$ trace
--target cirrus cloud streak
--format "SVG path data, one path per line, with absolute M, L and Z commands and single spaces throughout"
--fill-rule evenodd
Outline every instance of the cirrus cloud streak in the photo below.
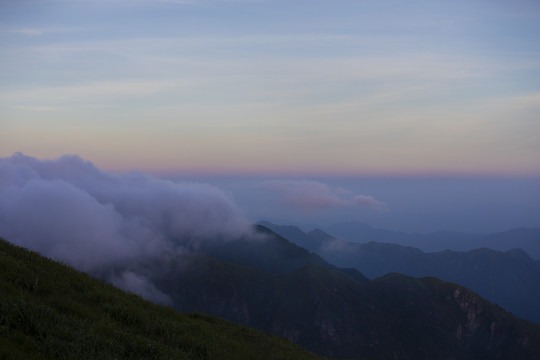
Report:
M 274 180 L 261 183 L 260 188 L 272 193 L 280 206 L 290 208 L 295 208 L 307 212 L 312 212 L 334 208 L 370 208 L 378 210 L 385 208 L 386 204 L 375 199 L 371 196 L 351 194 L 348 190 L 341 188 L 332 188 L 325 184 L 319 182 L 306 180 Z

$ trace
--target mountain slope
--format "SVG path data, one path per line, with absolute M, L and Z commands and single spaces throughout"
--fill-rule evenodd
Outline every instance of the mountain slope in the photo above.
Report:
M 287 274 L 270 274 L 246 266 L 234 264 L 206 256 L 196 255 L 170 262 L 160 277 L 152 279 L 160 289 L 171 296 L 174 306 L 183 311 L 201 311 L 283 336 L 312 351 L 332 357 L 383 359 L 391 358 L 406 359 L 430 358 L 463 359 L 497 358 L 513 359 L 509 354 L 519 354 L 521 359 L 534 359 L 540 356 L 540 327 L 532 323 L 519 319 L 497 306 L 490 303 L 464 287 L 432 278 L 417 279 L 397 274 L 390 274 L 369 282 L 359 282 L 340 271 L 313 264 Z
M 473 234 L 448 231 L 442 231 L 425 234 L 415 233 L 408 233 L 375 228 L 359 222 L 345 222 L 321 228 L 333 237 L 352 242 L 365 243 L 374 241 L 414 247 L 427 252 L 435 252 L 450 249 L 456 251 L 468 251 L 479 248 L 486 247 L 494 250 L 505 251 L 517 248 L 523 249 L 529 256 L 540 261 L 540 229 L 534 228 L 528 228 L 512 229 L 508 231 L 486 235 Z M 283 231 L 287 231 L 286 239 L 289 235 L 294 236 L 296 231 L 287 226 L 281 226 L 280 235 Z M 273 228 L 271 223 L 264 222 L 266 227 Z
M 491 248 L 497 250 L 509 250 L 515 248 L 520 248 L 527 252 L 532 258 L 540 260 L 540 229 L 530 228 L 521 228 L 517 229 L 514 229 L 504 232 L 487 235 L 482 240 L 482 246 Z
M 286 273 L 297 269 L 309 264 L 319 264 L 325 266 L 330 266 L 327 262 L 318 255 L 314 254 L 282 237 L 266 227 L 256 225 L 253 229 L 254 231 L 253 238 L 239 239 L 230 239 L 226 241 L 208 242 L 196 250 L 199 253 L 203 253 L 221 258 L 225 260 L 241 264 L 253 266 L 270 273 Z
M 502 252 L 484 248 L 463 252 L 459 252 L 448 250 L 435 253 L 426 253 L 416 248 L 378 242 L 356 243 L 336 239 L 320 230 L 304 233 L 298 229 L 293 232 L 289 226 L 284 227 L 266 223 L 277 233 L 290 235 L 291 242 L 310 243 L 310 249 L 331 263 L 343 267 L 352 267 L 372 278 L 392 272 L 402 273 L 413 277 L 433 276 L 443 280 L 458 283 L 470 288 L 484 297 L 521 317 L 540 323 L 540 261 L 532 259 L 522 250 L 513 250 Z
M 288 273 L 269 273 L 244 264 L 237 264 L 207 255 L 175 255 L 159 261 L 145 263 L 146 273 L 140 273 L 171 299 L 172 306 L 179 310 L 204 312 L 282 336 L 321 354 L 346 358 L 388 359 L 393 358 L 405 360 L 422 358 L 469 359 L 493 358 L 506 359 L 536 359 L 540 357 L 540 326 L 517 318 L 461 286 L 431 278 L 419 279 L 393 274 L 371 281 L 359 281 L 339 269 L 333 269 L 323 264 L 309 264 Z M 315 356 L 282 340 L 236 325 L 204 315 L 185 316 L 122 292 L 62 265 L 6 243 L 0 242 L 0 334 L 0 348 L 8 358 L 182 358 L 199 359 L 242 358 L 271 359 L 307 359 Z
M 263 271 L 274 274 L 284 274 L 301 268 L 307 265 L 316 264 L 332 269 L 336 269 L 345 273 L 359 281 L 369 281 L 363 274 L 352 268 L 338 268 L 334 265 L 330 264 L 320 256 L 301 247 L 276 233 L 265 226 L 257 225 L 253 227 L 253 234 L 251 238 L 229 239 L 225 241 L 211 241 L 201 244 L 195 251 L 196 253 L 209 255 L 224 260 L 238 264 L 251 266 Z
M 288 341 L 202 314 L 182 315 L 169 308 L 153 304 L 134 295 L 126 293 L 66 266 L 0 240 L 0 359 L 62 359 L 66 358 L 89 359 L 103 358 L 150 359 L 321 359 L 321 357 L 309 353 Z

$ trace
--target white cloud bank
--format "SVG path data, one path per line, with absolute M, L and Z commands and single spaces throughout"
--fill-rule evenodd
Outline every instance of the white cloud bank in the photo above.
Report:
M 10 157 L 0 159 L 0 236 L 15 244 L 31 249 L 51 258 L 66 262 L 78 269 L 103 277 L 113 269 L 142 260 L 155 259 L 172 254 L 181 253 L 196 246 L 201 241 L 216 239 L 236 238 L 249 233 L 250 226 L 231 199 L 219 189 L 208 185 L 189 183 L 176 183 L 155 178 L 140 173 L 116 174 L 103 171 L 77 156 L 66 156 L 50 161 L 37 159 L 18 153 Z M 124 273 L 108 280 L 115 284 L 160 302 L 168 302 L 142 276 L 132 273 Z

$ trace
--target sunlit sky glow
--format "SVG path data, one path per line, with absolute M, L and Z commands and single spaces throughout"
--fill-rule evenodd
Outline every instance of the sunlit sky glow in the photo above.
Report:
M 540 23 L 540 4 L 537 0 L 413 1 L 381 0 L 168 0 L 0 0 L 0 158 L 7 158 L 17 151 L 39 159 L 54 159 L 66 154 L 77 154 L 104 171 L 140 170 L 178 181 L 206 182 L 215 185 L 231 196 L 250 221 L 267 219 L 285 223 L 321 224 L 353 220 L 395 230 L 416 231 L 452 230 L 488 233 L 521 226 L 540 227 Z
M 205 0 L 167 1 L 5 0 L 0 3 L 0 158 L 18 151 L 40 158 L 54 158 L 66 153 L 77 154 L 108 170 L 136 169 L 160 173 L 228 173 L 349 175 L 438 174 L 540 175 L 540 3 L 536 1 L 464 1 L 315 1 L 233 1 Z

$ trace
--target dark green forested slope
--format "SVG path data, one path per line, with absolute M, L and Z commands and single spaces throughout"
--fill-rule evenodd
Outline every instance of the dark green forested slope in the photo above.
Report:
M 167 307 L 159 306 L 105 284 L 69 267 L 8 243 L 0 238 L 0 359 L 121 359 L 322 359 L 281 338 L 267 335 L 255 330 L 201 314 L 183 315 Z
M 368 282 L 360 282 L 340 271 L 314 263 L 287 274 L 269 274 L 259 270 L 202 255 L 181 258 L 163 265 L 161 274 L 154 273 L 153 281 L 172 298 L 174 306 L 181 311 L 199 311 L 221 317 L 285 337 L 316 353 L 339 358 L 399 359 L 404 360 L 427 359 L 469 360 L 486 359 L 540 359 L 540 326 L 517 318 L 496 305 L 490 303 L 464 287 L 432 278 L 417 279 L 394 273 Z
M 490 301 L 496 303 L 520 317 L 540 323 L 540 261 L 530 257 L 522 250 L 518 249 L 499 251 L 486 248 L 480 248 L 464 252 L 448 250 L 435 253 L 427 253 L 415 248 L 382 242 L 383 238 L 378 242 L 355 243 L 336 239 L 323 231 L 315 230 L 306 234 L 297 227 L 276 225 L 266 222 L 267 226 L 291 241 L 312 251 L 334 265 L 354 268 L 370 278 L 378 277 L 391 272 L 395 272 L 415 277 L 433 276 L 443 280 L 460 284 L 469 288 Z M 511 234 L 515 235 L 515 246 L 522 244 L 533 244 L 535 231 L 515 230 L 492 237 L 509 245 Z M 535 239 L 540 245 L 540 236 Z
M 264 242 L 261 250 L 252 245 L 245 254 L 229 251 L 225 255 L 237 254 L 237 263 L 204 254 L 175 256 L 138 266 L 138 274 L 147 278 L 171 299 L 172 306 L 183 312 L 204 312 L 246 325 L 236 325 L 205 315 L 183 315 L 165 307 L 154 305 L 134 295 L 130 295 L 61 264 L 0 240 L 0 359 L 64 358 L 83 359 L 313 359 L 318 357 L 287 341 L 247 328 L 252 327 L 284 337 L 322 355 L 352 359 L 397 359 L 404 360 L 427 359 L 469 360 L 486 359 L 540 359 L 540 326 L 517 318 L 464 287 L 432 278 L 417 279 L 397 274 L 389 274 L 371 281 L 347 273 L 319 261 L 307 262 L 293 271 L 273 273 L 245 264 L 250 253 L 264 261 L 263 254 L 274 247 Z M 284 264 L 295 264 L 306 256 L 291 256 L 299 250 L 284 251 L 280 245 L 279 256 L 270 253 L 270 259 L 290 258 Z M 268 237 L 267 242 L 275 242 L 275 237 Z M 270 261 L 262 262 L 264 270 Z

